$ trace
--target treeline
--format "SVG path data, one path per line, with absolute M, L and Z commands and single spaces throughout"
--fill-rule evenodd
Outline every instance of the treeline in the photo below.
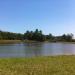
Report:
M 43 34 L 41 30 L 36 29 L 35 31 L 27 31 L 23 34 L 19 33 L 15 33 L 9 32 L 0 31 L 0 40 L 27 40 L 40 41 L 40 42 L 43 41 L 47 41 L 54 42 L 61 41 L 64 42 L 62 41 L 66 42 L 70 42 L 74 41 L 73 36 L 73 34 L 64 34 L 61 36 L 53 36 L 52 34 L 46 35 Z
M 17 33 L 8 32 L 0 31 L 0 40 L 23 40 L 23 34 Z

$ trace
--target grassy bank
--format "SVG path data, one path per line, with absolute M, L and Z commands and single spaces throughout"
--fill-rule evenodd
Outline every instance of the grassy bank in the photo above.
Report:
M 19 40 L 0 40 L 0 44 L 8 44 L 17 43 L 21 43 L 23 41 Z
M 52 57 L 44 57 L 30 58 L 1 58 L 0 61 L 0 75 L 75 75 L 75 56 L 56 56 Z
M 38 43 L 38 41 L 26 40 L 0 40 L 0 44 L 8 44 L 21 43 Z
M 30 40 L 0 40 L 0 44 L 8 44 L 19 43 L 23 43 L 21 42 L 26 43 L 69 43 L 72 44 L 70 43 L 75 44 L 75 42 L 54 42 L 46 41 L 42 42 Z
M 38 43 L 39 41 L 27 40 L 23 40 L 24 43 Z

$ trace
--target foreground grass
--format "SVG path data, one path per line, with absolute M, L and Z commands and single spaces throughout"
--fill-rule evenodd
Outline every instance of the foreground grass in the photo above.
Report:
M 52 57 L 44 57 L 30 58 L 1 58 L 0 61 L 0 75 L 75 75 L 75 56 L 56 56 Z

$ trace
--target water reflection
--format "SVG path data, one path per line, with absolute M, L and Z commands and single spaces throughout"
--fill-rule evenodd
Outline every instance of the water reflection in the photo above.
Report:
M 24 46 L 24 52 L 25 50 L 24 54 L 25 52 L 25 57 L 37 56 L 41 56 L 43 52 L 43 43 L 25 43 Z
M 75 54 L 75 44 L 61 43 L 23 43 L 19 44 L 6 44 L 0 45 L 0 57 L 27 57 L 40 56 L 44 56 L 57 55 L 66 55 Z

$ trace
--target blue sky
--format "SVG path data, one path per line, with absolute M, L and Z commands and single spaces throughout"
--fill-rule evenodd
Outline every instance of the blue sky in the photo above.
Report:
M 0 0 L 0 29 L 5 31 L 18 32 L 23 33 L 28 30 L 35 30 L 37 28 L 42 30 L 44 34 L 47 34 L 52 33 L 54 35 L 60 35 L 66 33 L 71 33 L 75 34 L 75 0 Z

